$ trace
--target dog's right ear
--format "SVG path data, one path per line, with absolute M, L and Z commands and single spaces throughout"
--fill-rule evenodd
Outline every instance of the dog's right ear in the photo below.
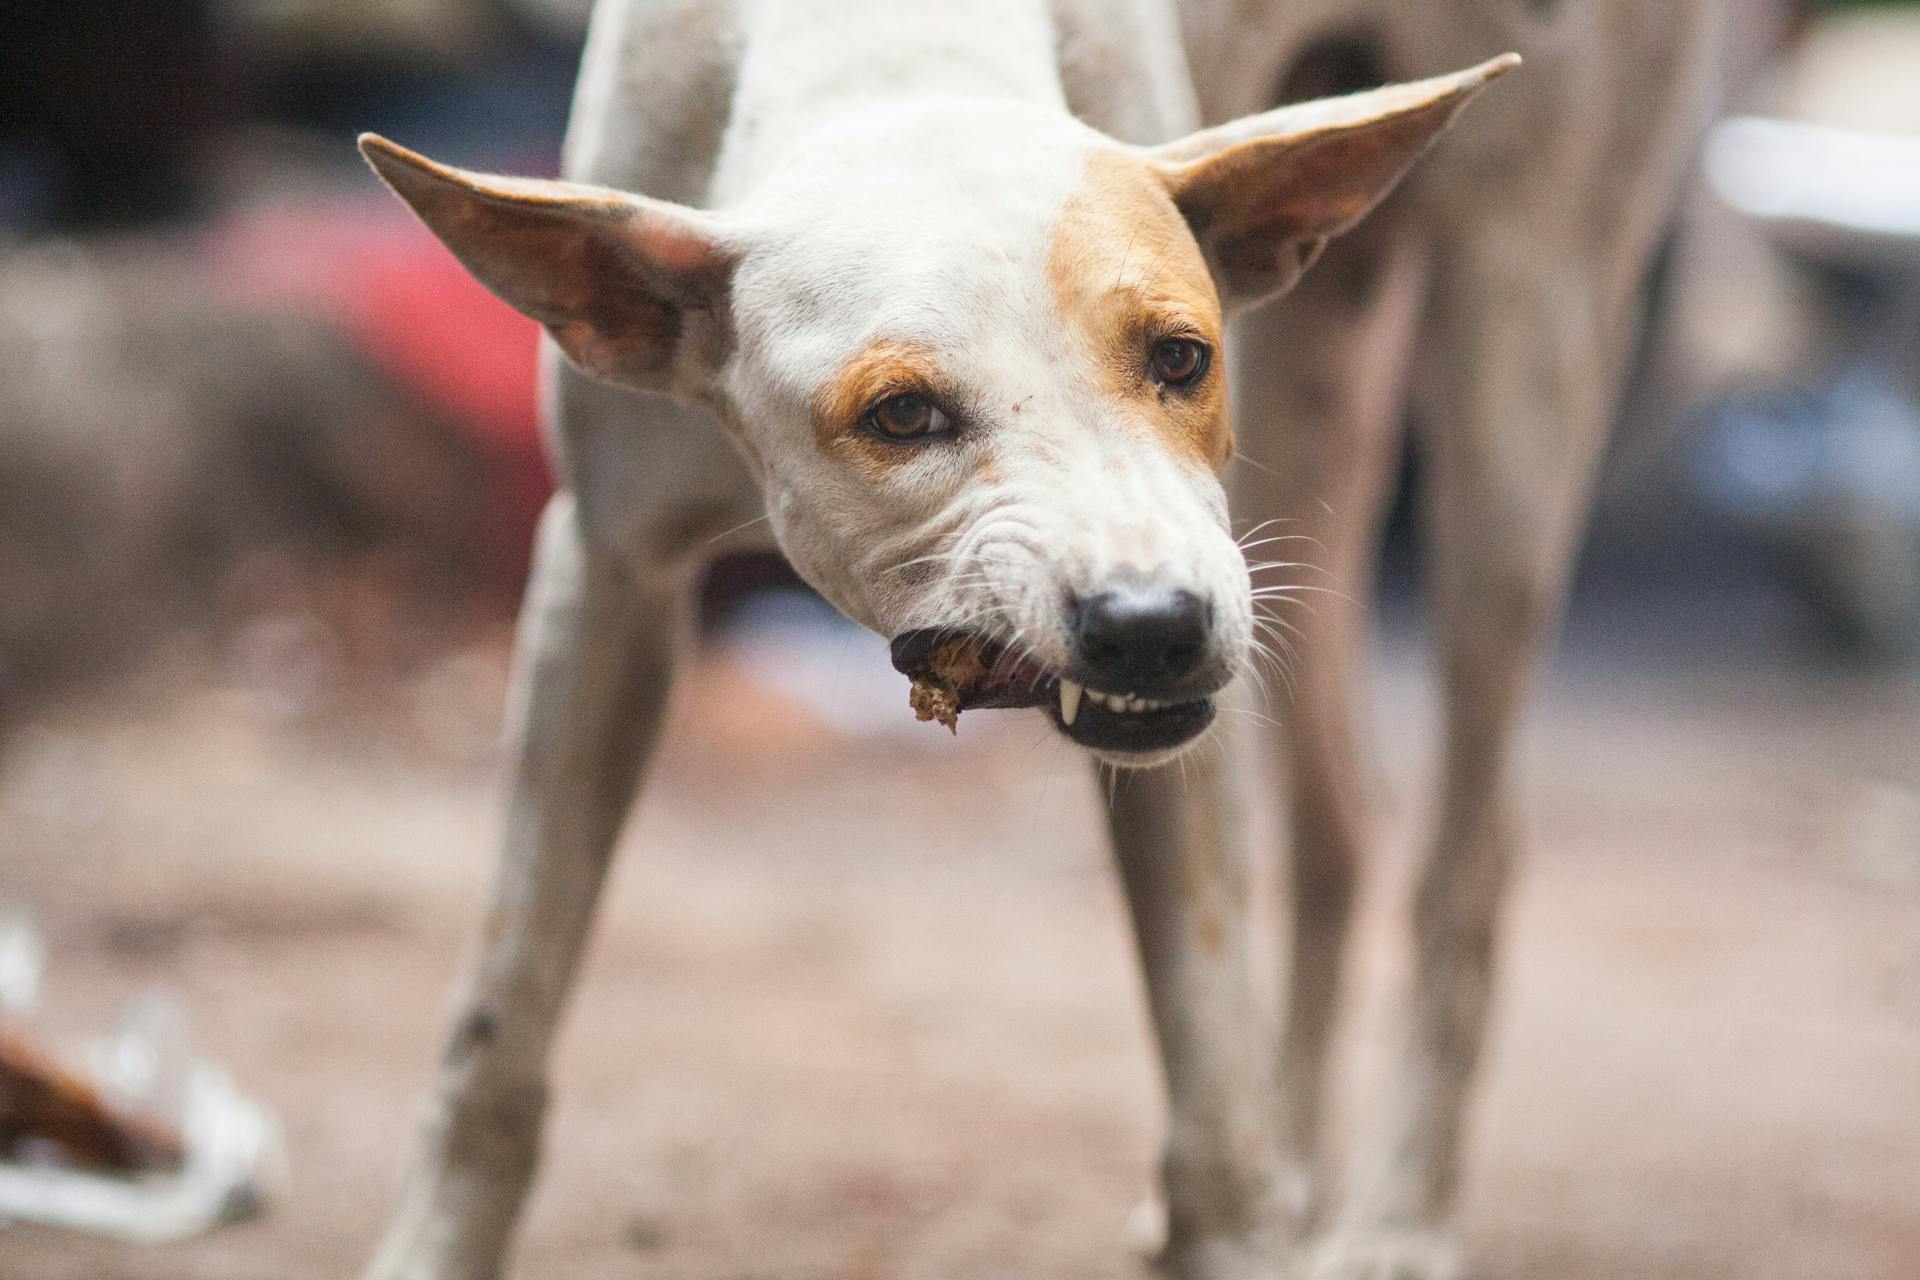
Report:
M 565 353 L 586 372 L 607 381 L 654 390 L 674 389 L 695 376 L 719 339 L 737 249 L 712 216 L 684 207 L 583 184 L 485 175 L 438 164 L 374 134 L 363 134 L 358 146 L 370 165 L 482 284 L 513 307 L 547 327 Z

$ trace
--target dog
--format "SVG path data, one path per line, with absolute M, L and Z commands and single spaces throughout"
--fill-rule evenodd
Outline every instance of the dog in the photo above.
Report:
M 1168 1103 L 1162 1265 L 1178 1279 L 1449 1277 L 1463 1122 L 1491 996 L 1498 906 L 1516 848 L 1513 744 L 1528 685 L 1556 623 L 1631 326 L 1633 296 L 1680 172 L 1714 25 L 1712 0 L 1462 0 L 1444 7 L 1379 0 L 979 0 L 967 6 L 851 0 L 600 0 L 589 34 L 560 182 L 475 175 L 365 136 L 370 163 L 482 283 L 545 326 L 550 431 L 561 487 L 544 518 L 519 641 L 504 857 L 406 1188 L 368 1280 L 490 1280 L 500 1274 L 538 1150 L 550 1049 L 620 825 L 657 736 L 700 567 L 718 552 L 767 535 L 823 597 L 893 642 L 896 666 L 923 677 L 955 636 L 976 660 L 951 709 L 1036 705 L 1104 771 L 1135 771 L 1112 796 L 1110 832 L 1138 943 Z M 1262 537 L 1299 537 L 1346 593 L 1362 597 L 1408 400 L 1419 408 L 1447 722 L 1439 814 L 1413 913 L 1417 952 L 1400 1073 L 1372 1173 L 1336 1205 L 1319 1149 L 1326 1053 L 1365 830 L 1364 754 L 1351 710 L 1365 630 L 1355 609 L 1321 608 L 1297 617 L 1297 688 L 1284 716 L 1292 853 L 1288 996 L 1276 1051 L 1256 1003 L 1237 753 L 1180 753 L 1205 733 L 1246 736 L 1214 712 L 1263 647 L 1264 607 L 1288 587 L 1254 587 Z M 1530 62 L 1387 199 L 1472 98 L 1520 60 Z

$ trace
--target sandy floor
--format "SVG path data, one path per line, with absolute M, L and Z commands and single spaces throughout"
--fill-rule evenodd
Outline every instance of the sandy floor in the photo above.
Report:
M 1119 905 L 1095 837 L 1093 787 L 1037 721 L 970 717 L 956 743 L 933 731 L 849 738 L 743 692 L 734 674 L 707 666 L 633 831 L 561 1060 L 551 1160 L 528 1219 L 519 1275 L 573 1280 L 1135 1276 L 1126 1219 L 1146 1184 L 1156 1140 L 1155 1087 Z M 1655 688 L 1577 672 L 1560 678 L 1540 714 L 1533 753 L 1535 855 L 1515 904 L 1504 1012 L 1478 1125 L 1465 1228 L 1479 1275 L 1554 1280 L 1910 1280 L 1920 1262 L 1920 690 L 1707 677 Z M 26 1280 L 345 1280 L 364 1256 L 398 1171 L 408 1125 L 435 1054 L 443 991 L 486 876 L 494 814 L 485 764 L 424 766 L 405 746 L 294 734 L 212 694 L 146 717 L 33 733 L 14 755 L 0 798 L 1 893 L 36 910 L 53 946 L 48 1022 L 68 1038 L 104 1025 L 127 996 L 159 985 L 189 1010 L 198 1043 L 284 1113 L 293 1157 L 292 1190 L 267 1216 L 183 1246 L 139 1251 L 23 1227 L 0 1232 L 0 1278 Z M 1351 1129 L 1365 1130 L 1407 855 L 1423 800 L 1429 706 L 1410 676 L 1393 674 L 1380 689 L 1387 766 L 1382 851 L 1356 987 L 1366 995 L 1343 1068 Z M 917 817 L 926 794 L 977 797 L 933 828 Z

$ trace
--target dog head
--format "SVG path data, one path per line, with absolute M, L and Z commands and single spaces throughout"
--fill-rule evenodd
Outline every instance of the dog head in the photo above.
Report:
M 775 536 L 800 573 L 850 617 L 894 639 L 895 665 L 918 675 L 956 635 L 974 639 L 970 672 L 954 678 L 961 707 L 1046 705 L 1066 736 L 1116 762 L 1147 763 L 1190 743 L 1214 717 L 1214 695 L 1248 664 L 1254 636 L 1249 570 L 1229 528 L 1220 474 L 1233 450 L 1221 346 L 1226 313 L 1287 289 L 1326 244 L 1377 205 L 1480 87 L 1518 60 L 1508 57 L 1453 76 L 1266 112 L 1159 147 L 1123 146 L 1058 112 L 993 101 L 908 105 L 846 116 L 790 149 L 739 204 L 713 213 L 573 183 L 496 178 L 444 167 L 370 135 L 360 145 L 374 168 L 487 287 L 542 324 L 576 365 L 604 380 L 713 405 L 758 473 Z

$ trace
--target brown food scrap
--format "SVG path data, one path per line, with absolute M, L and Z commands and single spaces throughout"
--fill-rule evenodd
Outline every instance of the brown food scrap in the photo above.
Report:
M 952 687 L 934 677 L 922 675 L 914 679 L 910 692 L 910 704 L 919 722 L 937 721 L 957 735 L 957 721 L 960 710 L 958 694 Z
M 57 1064 L 37 1046 L 12 1030 L 0 1030 L 0 1159 L 9 1156 L 26 1141 L 50 1142 L 73 1168 L 125 1175 L 178 1168 L 185 1156 L 181 1136 L 146 1118 L 115 1110 L 88 1082 Z
M 963 691 L 987 674 L 980 643 L 976 638 L 962 636 L 947 642 L 930 655 L 924 668 L 914 678 L 910 692 L 910 704 L 918 721 L 938 721 L 956 735 Z

